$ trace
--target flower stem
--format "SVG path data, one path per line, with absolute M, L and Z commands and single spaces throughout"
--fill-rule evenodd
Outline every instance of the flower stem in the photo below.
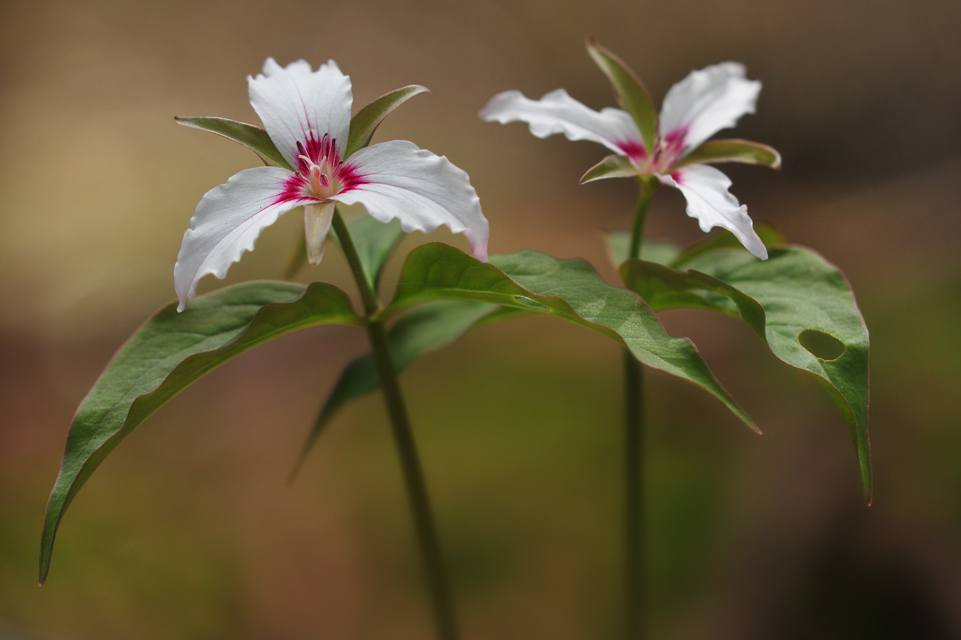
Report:
M 426 486 L 414 439 L 394 365 L 390 353 L 385 326 L 378 316 L 381 306 L 365 275 L 355 247 L 341 215 L 338 210 L 334 215 L 333 225 L 360 291 L 366 313 L 368 335 L 376 362 L 401 466 L 433 607 L 437 634 L 441 640 L 455 640 L 459 637 L 454 610 Z
M 643 230 L 646 219 L 648 207 L 653 196 L 660 187 L 660 181 L 654 176 L 641 176 L 639 179 L 640 188 L 631 237 L 628 258 L 640 258 L 643 240 Z
M 643 459 L 644 422 L 643 407 L 643 369 L 641 364 L 629 350 L 625 349 L 623 355 L 625 387 L 625 434 L 624 483 L 625 517 L 626 631 L 627 640 L 641 640 L 644 636 L 646 618 L 645 595 L 645 549 Z M 640 257 L 643 240 L 643 230 L 649 204 L 660 184 L 657 178 L 652 176 L 643 176 L 639 179 L 640 187 L 628 257 L 636 259 Z

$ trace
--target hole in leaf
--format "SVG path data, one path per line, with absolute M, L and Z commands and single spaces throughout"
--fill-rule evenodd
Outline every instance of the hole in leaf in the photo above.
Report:
M 516 295 L 514 297 L 515 301 L 532 308 L 544 310 L 550 310 L 550 307 L 542 304 L 524 296 Z
M 802 347 L 803 347 L 818 359 L 826 361 L 832 361 L 841 357 L 846 352 L 846 347 L 844 343 L 837 338 L 825 332 L 812 329 L 808 329 L 801 331 L 797 338 Z

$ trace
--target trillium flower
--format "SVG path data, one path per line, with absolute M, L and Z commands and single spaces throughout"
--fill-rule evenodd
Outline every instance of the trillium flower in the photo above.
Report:
M 629 68 L 613 54 L 588 40 L 588 51 L 612 82 L 624 109 L 605 108 L 598 112 L 575 100 L 563 89 L 552 91 L 538 101 L 530 100 L 518 91 L 506 91 L 495 96 L 480 113 L 481 119 L 503 123 L 522 121 L 528 123 L 531 133 L 541 139 L 560 132 L 571 140 L 589 140 L 603 145 L 614 152 L 586 173 L 581 182 L 614 177 L 655 176 L 661 183 L 679 189 L 686 198 L 688 215 L 698 220 L 703 232 L 718 226 L 730 230 L 753 255 L 767 259 L 766 248 L 755 232 L 747 211 L 729 191 L 732 182 L 724 173 L 703 163 L 716 162 L 745 162 L 780 168 L 780 155 L 773 149 L 762 144 L 738 140 L 707 140 L 718 131 L 733 126 L 742 115 L 754 112 L 762 83 L 746 79 L 745 66 L 731 61 L 693 72 L 667 92 L 659 117 L 645 88 Z
M 197 206 L 184 237 L 173 274 L 181 312 L 203 276 L 212 274 L 221 279 L 245 251 L 252 250 L 260 233 L 285 213 L 303 206 L 308 259 L 313 265 L 320 262 L 336 204 L 362 204 L 371 216 L 382 223 L 398 218 L 404 231 L 434 232 L 441 224 L 467 237 L 477 259 L 487 261 L 488 225 L 467 174 L 447 160 L 406 141 L 392 141 L 366 146 L 348 156 L 346 152 L 351 123 L 352 85 L 332 59 L 315 71 L 302 59 L 282 68 L 273 58 L 266 59 L 262 74 L 248 78 L 250 101 L 277 151 L 293 170 L 274 165 L 243 170 L 205 194 Z

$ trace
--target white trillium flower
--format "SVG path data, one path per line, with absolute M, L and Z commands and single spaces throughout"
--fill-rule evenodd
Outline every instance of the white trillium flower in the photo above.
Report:
M 174 281 L 182 312 L 201 278 L 209 273 L 223 279 L 232 263 L 237 262 L 245 251 L 252 250 L 260 233 L 290 209 L 303 206 L 309 262 L 320 263 L 336 203 L 362 204 L 371 216 L 382 223 L 398 218 L 404 231 L 434 232 L 441 225 L 466 236 L 477 259 L 487 261 L 488 223 L 481 210 L 478 197 L 466 173 L 447 160 L 406 141 L 392 141 L 371 145 L 345 158 L 353 102 L 351 82 L 332 59 L 315 71 L 303 59 L 282 67 L 272 58 L 266 59 L 262 74 L 248 78 L 250 100 L 272 142 L 294 170 L 269 166 L 245 169 L 205 194 L 197 206 L 184 237 L 174 270 Z
M 658 118 L 650 106 L 650 144 L 646 144 L 637 121 L 644 122 L 646 104 L 635 110 L 641 117 L 616 108 L 605 108 L 597 112 L 571 97 L 564 89 L 554 90 L 535 102 L 517 91 L 507 91 L 494 96 L 480 113 L 481 119 L 503 123 L 522 121 L 528 123 L 531 133 L 540 138 L 562 133 L 571 141 L 586 140 L 601 144 L 615 153 L 586 173 L 582 182 L 603 178 L 653 175 L 662 183 L 679 189 L 686 198 L 688 215 L 698 220 L 703 232 L 719 226 L 732 232 L 751 253 L 762 259 L 767 259 L 767 250 L 754 230 L 746 208 L 728 190 L 732 182 L 723 172 L 701 163 L 730 161 L 768 164 L 777 169 L 781 159 L 773 149 L 757 143 L 735 140 L 704 142 L 718 131 L 733 126 L 742 115 L 753 112 L 762 83 L 746 79 L 743 64 L 727 62 L 693 72 L 668 91 Z M 633 78 L 635 94 L 622 95 L 649 104 L 650 99 L 640 83 L 619 59 L 589 41 L 588 48 L 607 74 L 612 75 L 603 64 L 616 65 L 616 71 Z M 622 77 L 611 77 L 617 89 L 619 82 L 626 85 Z

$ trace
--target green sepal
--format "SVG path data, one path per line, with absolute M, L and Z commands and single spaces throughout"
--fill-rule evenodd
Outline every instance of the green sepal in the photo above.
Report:
M 399 106 L 417 94 L 430 91 L 426 88 L 418 85 L 411 85 L 390 92 L 378 98 L 359 111 L 351 120 L 348 141 L 345 153 L 345 160 L 357 151 L 369 145 L 373 135 L 378 127 L 385 117 Z
M 496 314 L 502 320 L 504 315 L 496 313 L 499 307 L 489 304 L 456 300 L 437 300 L 414 308 L 401 315 L 388 331 L 388 342 L 393 363 L 398 374 L 408 367 L 413 361 L 425 352 L 440 348 L 456 341 L 483 320 Z M 347 404 L 378 389 L 380 385 L 376 362 L 370 353 L 353 360 L 344 370 L 324 404 L 315 422 L 291 475 L 292 481 L 312 447 L 336 413 Z
M 292 170 L 293 169 L 277 148 L 264 129 L 256 126 L 224 118 L 214 117 L 175 117 L 175 122 L 193 128 L 211 132 L 235 141 L 257 153 L 266 164 Z
M 649 153 L 654 147 L 657 136 L 658 113 L 644 85 L 632 70 L 617 56 L 605 48 L 597 44 L 589 37 L 586 44 L 590 56 L 610 81 L 617 95 L 619 103 L 635 122 L 641 135 L 645 148 Z
M 262 343 L 304 328 L 326 324 L 359 325 L 364 321 L 354 312 L 349 296 L 335 287 L 320 282 L 307 286 L 278 282 L 256 282 L 237 285 L 192 299 L 184 312 L 178 314 L 176 301 L 165 307 L 139 329 L 117 352 L 78 409 L 71 425 L 60 473 L 48 502 L 41 541 L 40 580 L 41 585 L 48 574 L 54 541 L 59 524 L 72 499 L 97 467 L 116 446 L 151 414 L 182 390 L 207 373 L 234 357 Z
M 645 302 L 625 289 L 607 284 L 588 263 L 582 260 L 561 260 L 533 251 L 491 257 L 490 263 L 484 263 L 448 245 L 435 243 L 422 246 L 411 252 L 403 268 L 394 299 L 382 314 L 389 317 L 416 305 L 439 299 L 467 300 L 490 303 L 526 312 L 548 314 L 586 327 L 608 336 L 629 349 L 641 362 L 697 384 L 716 396 L 750 427 L 756 430 L 754 423 L 717 381 L 690 341 L 669 336 Z
M 857 454 L 865 498 L 870 505 L 872 497 L 872 477 L 868 431 L 868 411 L 869 391 L 868 364 L 869 339 L 868 332 L 849 285 L 841 272 L 818 254 L 803 247 L 789 246 L 770 249 L 768 261 L 758 260 L 742 249 L 716 249 L 685 260 L 691 270 L 679 272 L 665 266 L 631 259 L 621 266 L 620 273 L 626 286 L 644 297 L 653 309 L 700 308 L 743 318 L 767 344 L 776 357 L 788 364 L 816 375 L 841 409 L 850 427 Z
M 732 162 L 764 165 L 774 169 L 781 169 L 781 156 L 774 148 L 760 143 L 737 139 L 727 139 L 725 140 L 711 140 L 703 143 L 690 152 L 671 168 L 672 171 L 694 164 Z
M 581 177 L 580 182 L 582 184 L 598 180 L 612 178 L 636 177 L 639 173 L 637 168 L 626 155 L 613 154 L 608 156 L 592 167 Z

